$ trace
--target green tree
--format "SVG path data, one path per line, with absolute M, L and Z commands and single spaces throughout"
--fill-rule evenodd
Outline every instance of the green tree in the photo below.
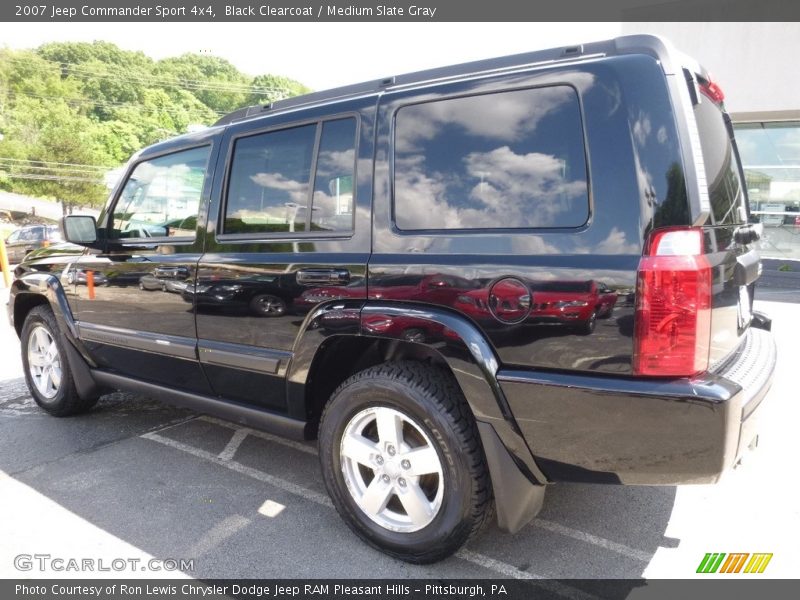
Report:
M 124 50 L 108 42 L 61 42 L 42 45 L 34 50 L 0 50 L 0 189 L 63 201 L 65 206 L 101 204 L 108 193 L 102 182 L 104 172 L 120 165 L 142 147 L 184 132 L 193 124 L 211 125 L 223 114 L 251 104 L 263 103 L 309 91 L 307 87 L 289 78 L 265 74 L 253 78 L 240 72 L 230 62 L 217 57 L 188 54 L 156 61 L 139 52 Z

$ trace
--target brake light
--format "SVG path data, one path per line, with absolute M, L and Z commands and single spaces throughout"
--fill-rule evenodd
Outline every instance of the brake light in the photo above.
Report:
M 701 91 L 715 103 L 720 104 L 724 101 L 725 96 L 721 88 L 715 83 L 711 81 L 700 81 L 699 87 Z
M 637 283 L 633 365 L 634 374 L 650 376 L 690 376 L 707 370 L 709 357 L 712 271 L 703 249 L 703 231 L 697 228 L 659 230 L 651 234 L 639 265 Z

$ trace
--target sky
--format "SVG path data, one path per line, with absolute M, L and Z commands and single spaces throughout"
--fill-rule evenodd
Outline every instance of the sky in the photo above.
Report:
M 323 23 L 21 23 L 3 27 L 0 45 L 15 49 L 36 47 L 47 42 L 105 40 L 129 50 L 140 50 L 155 60 L 188 52 L 209 54 L 227 59 L 241 71 L 253 76 L 266 73 L 290 77 L 318 90 L 466 61 L 611 38 L 621 34 L 620 23 Z

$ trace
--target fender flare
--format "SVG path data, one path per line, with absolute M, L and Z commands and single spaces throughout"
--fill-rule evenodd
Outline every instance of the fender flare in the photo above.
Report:
M 52 310 L 56 320 L 68 363 L 71 371 L 78 395 L 85 399 L 102 393 L 102 388 L 97 385 L 91 373 L 91 369 L 97 366 L 91 358 L 79 338 L 78 330 L 63 287 L 58 278 L 50 273 L 27 273 L 12 283 L 9 300 L 9 312 L 14 322 L 15 330 L 19 324 L 18 332 L 22 330 L 22 323 L 17 323 L 17 302 L 26 300 L 32 296 L 43 298 Z M 34 305 L 43 304 L 38 300 Z

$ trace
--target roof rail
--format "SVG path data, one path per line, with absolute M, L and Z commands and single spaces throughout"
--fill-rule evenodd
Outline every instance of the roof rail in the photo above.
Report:
M 281 110 L 322 103 L 353 97 L 379 93 L 385 89 L 403 87 L 422 83 L 439 81 L 473 75 L 488 74 L 538 65 L 578 60 L 623 53 L 633 50 L 644 50 L 659 56 L 664 53 L 662 41 L 655 36 L 628 36 L 602 41 L 568 46 L 481 60 L 441 67 L 339 87 L 275 101 L 265 105 L 256 105 L 237 110 L 219 119 L 214 125 L 223 125 L 253 117 L 274 110 Z

